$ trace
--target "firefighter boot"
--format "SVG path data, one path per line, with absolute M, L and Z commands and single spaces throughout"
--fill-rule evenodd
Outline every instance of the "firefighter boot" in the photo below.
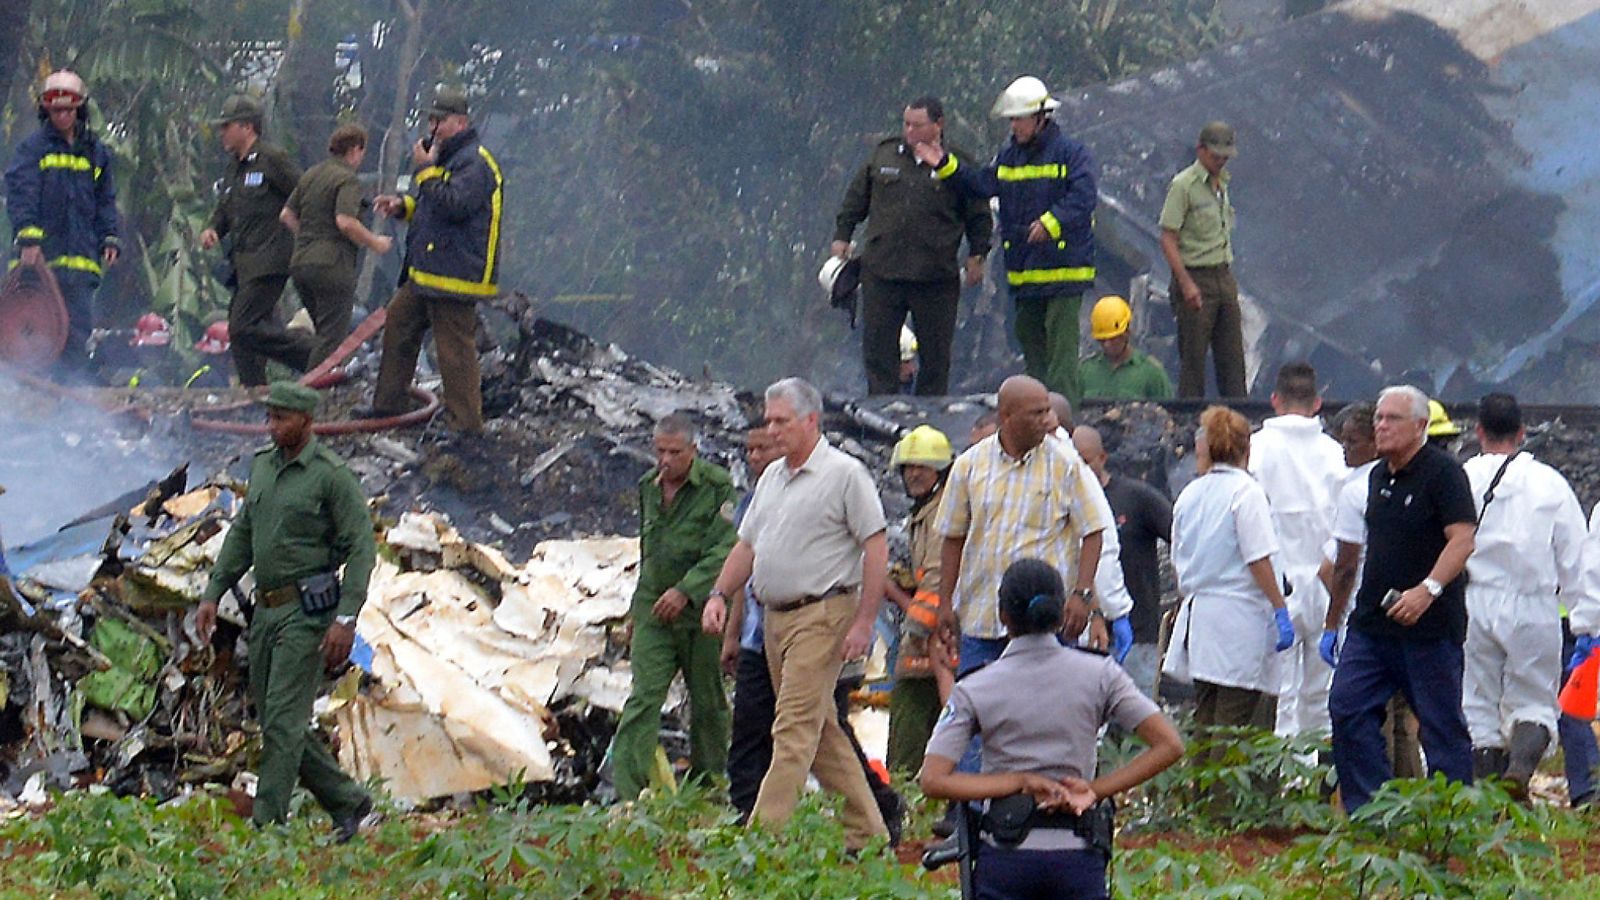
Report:
M 1501 748 L 1474 748 L 1472 754 L 1473 782 L 1482 782 L 1492 778 L 1499 778 L 1504 776 L 1507 768 L 1507 758 L 1506 751 Z
M 1527 797 L 1529 783 L 1549 744 L 1549 732 L 1540 724 L 1529 722 L 1517 722 L 1513 726 L 1505 775 L 1509 782 L 1508 789 L 1514 798 L 1524 801 Z

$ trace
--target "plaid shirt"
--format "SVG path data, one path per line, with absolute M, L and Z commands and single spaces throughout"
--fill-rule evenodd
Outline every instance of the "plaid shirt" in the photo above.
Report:
M 971 447 L 954 461 L 934 529 L 947 537 L 966 537 L 958 580 L 953 591 L 953 605 L 965 636 L 995 639 L 1006 634 L 998 616 L 998 590 L 1004 570 L 1017 559 L 1038 558 L 1058 568 L 1069 587 L 1074 582 L 1082 539 L 1111 525 L 1091 498 L 1094 474 L 1068 446 L 1048 439 L 1019 460 L 1004 452 L 996 434 Z

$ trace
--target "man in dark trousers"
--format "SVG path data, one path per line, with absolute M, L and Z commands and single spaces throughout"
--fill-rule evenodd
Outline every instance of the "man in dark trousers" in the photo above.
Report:
M 483 432 L 481 378 L 476 345 L 477 301 L 498 295 L 498 252 L 504 199 L 502 172 L 496 160 L 482 144 L 470 119 L 467 94 L 459 89 L 441 88 L 429 109 L 430 137 L 414 144 L 411 157 L 416 168 L 409 196 L 380 196 L 373 205 L 379 212 L 409 221 L 403 281 L 389 304 L 380 369 L 371 411 L 379 417 L 404 413 L 409 406 L 407 395 L 425 334 L 432 329 L 443 383 L 443 404 L 452 428 L 465 435 Z
M 964 196 L 934 176 L 932 170 L 914 156 L 917 144 L 942 140 L 944 113 L 940 100 L 923 96 L 909 103 L 903 113 L 901 135 L 883 138 L 851 182 L 838 214 L 831 250 L 836 257 L 848 258 L 852 233 L 864 221 L 862 260 L 863 318 L 862 347 L 869 394 L 899 393 L 898 355 L 901 328 L 909 313 L 917 344 L 917 395 L 946 395 L 961 284 L 979 284 L 990 245 L 993 220 L 986 201 Z M 964 263 L 957 256 L 964 235 L 968 246 Z
M 68 336 L 57 368 L 64 378 L 82 377 L 88 365 L 87 342 L 93 326 L 93 306 L 104 268 L 117 262 L 120 248 L 112 151 L 88 128 L 87 88 L 78 74 L 63 69 L 46 78 L 39 99 L 40 127 L 20 144 L 5 173 L 6 207 L 13 229 L 19 263 L 27 265 L 47 264 L 56 280 L 68 313 Z
M 220 196 L 207 228 L 200 234 L 201 249 L 211 249 L 224 240 L 229 240 L 230 286 L 234 291 L 229 310 L 228 323 L 232 354 L 241 383 L 247 387 L 265 386 L 268 381 L 266 363 L 270 358 L 300 372 L 306 369 L 314 343 L 310 336 L 291 333 L 280 323 L 276 308 L 289 278 L 294 236 L 280 221 L 280 212 L 302 175 L 299 168 L 284 150 L 260 139 L 264 112 L 259 102 L 247 95 L 236 95 L 226 100 L 219 117 L 211 121 L 230 160 L 219 186 Z
M 1333 752 L 1343 804 L 1348 812 L 1360 808 L 1392 776 L 1382 730 L 1386 707 L 1395 691 L 1403 692 L 1418 719 L 1429 770 L 1463 783 L 1472 784 L 1472 743 L 1461 704 L 1467 619 L 1463 573 L 1474 546 L 1476 507 L 1466 473 L 1452 456 L 1427 442 L 1428 397 L 1412 386 L 1387 387 L 1379 396 L 1375 417 L 1375 438 L 1380 461 L 1371 471 L 1365 519 L 1368 531 L 1367 556 L 1344 646 L 1331 654 L 1336 660 L 1329 702 Z M 1330 606 L 1326 621 L 1337 624 L 1344 610 Z
M 323 672 L 343 665 L 348 658 L 377 552 L 372 523 L 359 483 L 344 461 L 314 438 L 312 423 L 319 396 L 315 390 L 290 382 L 272 384 L 266 402 L 272 443 L 255 453 L 246 498 L 225 539 L 196 615 L 196 630 L 208 642 L 215 628 L 218 600 L 253 568 L 258 589 L 249 628 L 249 684 L 263 736 L 253 817 L 258 826 L 285 821 L 296 781 L 305 785 L 334 820 L 338 841 L 350 841 L 373 806 L 363 788 L 341 770 L 329 749 L 308 725 Z

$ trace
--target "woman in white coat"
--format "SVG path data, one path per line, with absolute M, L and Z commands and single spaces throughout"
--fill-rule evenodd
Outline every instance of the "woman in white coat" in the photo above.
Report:
M 1265 492 L 1247 471 L 1250 436 L 1249 421 L 1227 407 L 1213 406 L 1204 411 L 1196 441 L 1197 457 L 1210 463 L 1180 494 L 1173 508 L 1172 558 L 1183 601 L 1163 672 L 1180 680 L 1193 680 L 1197 702 L 1196 723 L 1201 726 L 1251 726 L 1270 731 L 1274 725 L 1280 677 L 1278 654 L 1293 644 L 1294 633 L 1270 557 L 1279 549 Z

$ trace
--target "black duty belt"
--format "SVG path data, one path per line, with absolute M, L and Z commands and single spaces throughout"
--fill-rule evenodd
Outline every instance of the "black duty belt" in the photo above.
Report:
M 820 594 L 808 594 L 789 602 L 769 604 L 766 608 L 768 612 L 790 612 L 822 601 L 832 597 L 850 593 L 854 589 L 849 587 L 836 587 Z
M 262 606 L 268 608 L 275 608 L 294 603 L 300 603 L 300 592 L 296 584 L 292 583 L 284 586 L 269 590 L 258 590 L 257 595 L 258 603 Z

